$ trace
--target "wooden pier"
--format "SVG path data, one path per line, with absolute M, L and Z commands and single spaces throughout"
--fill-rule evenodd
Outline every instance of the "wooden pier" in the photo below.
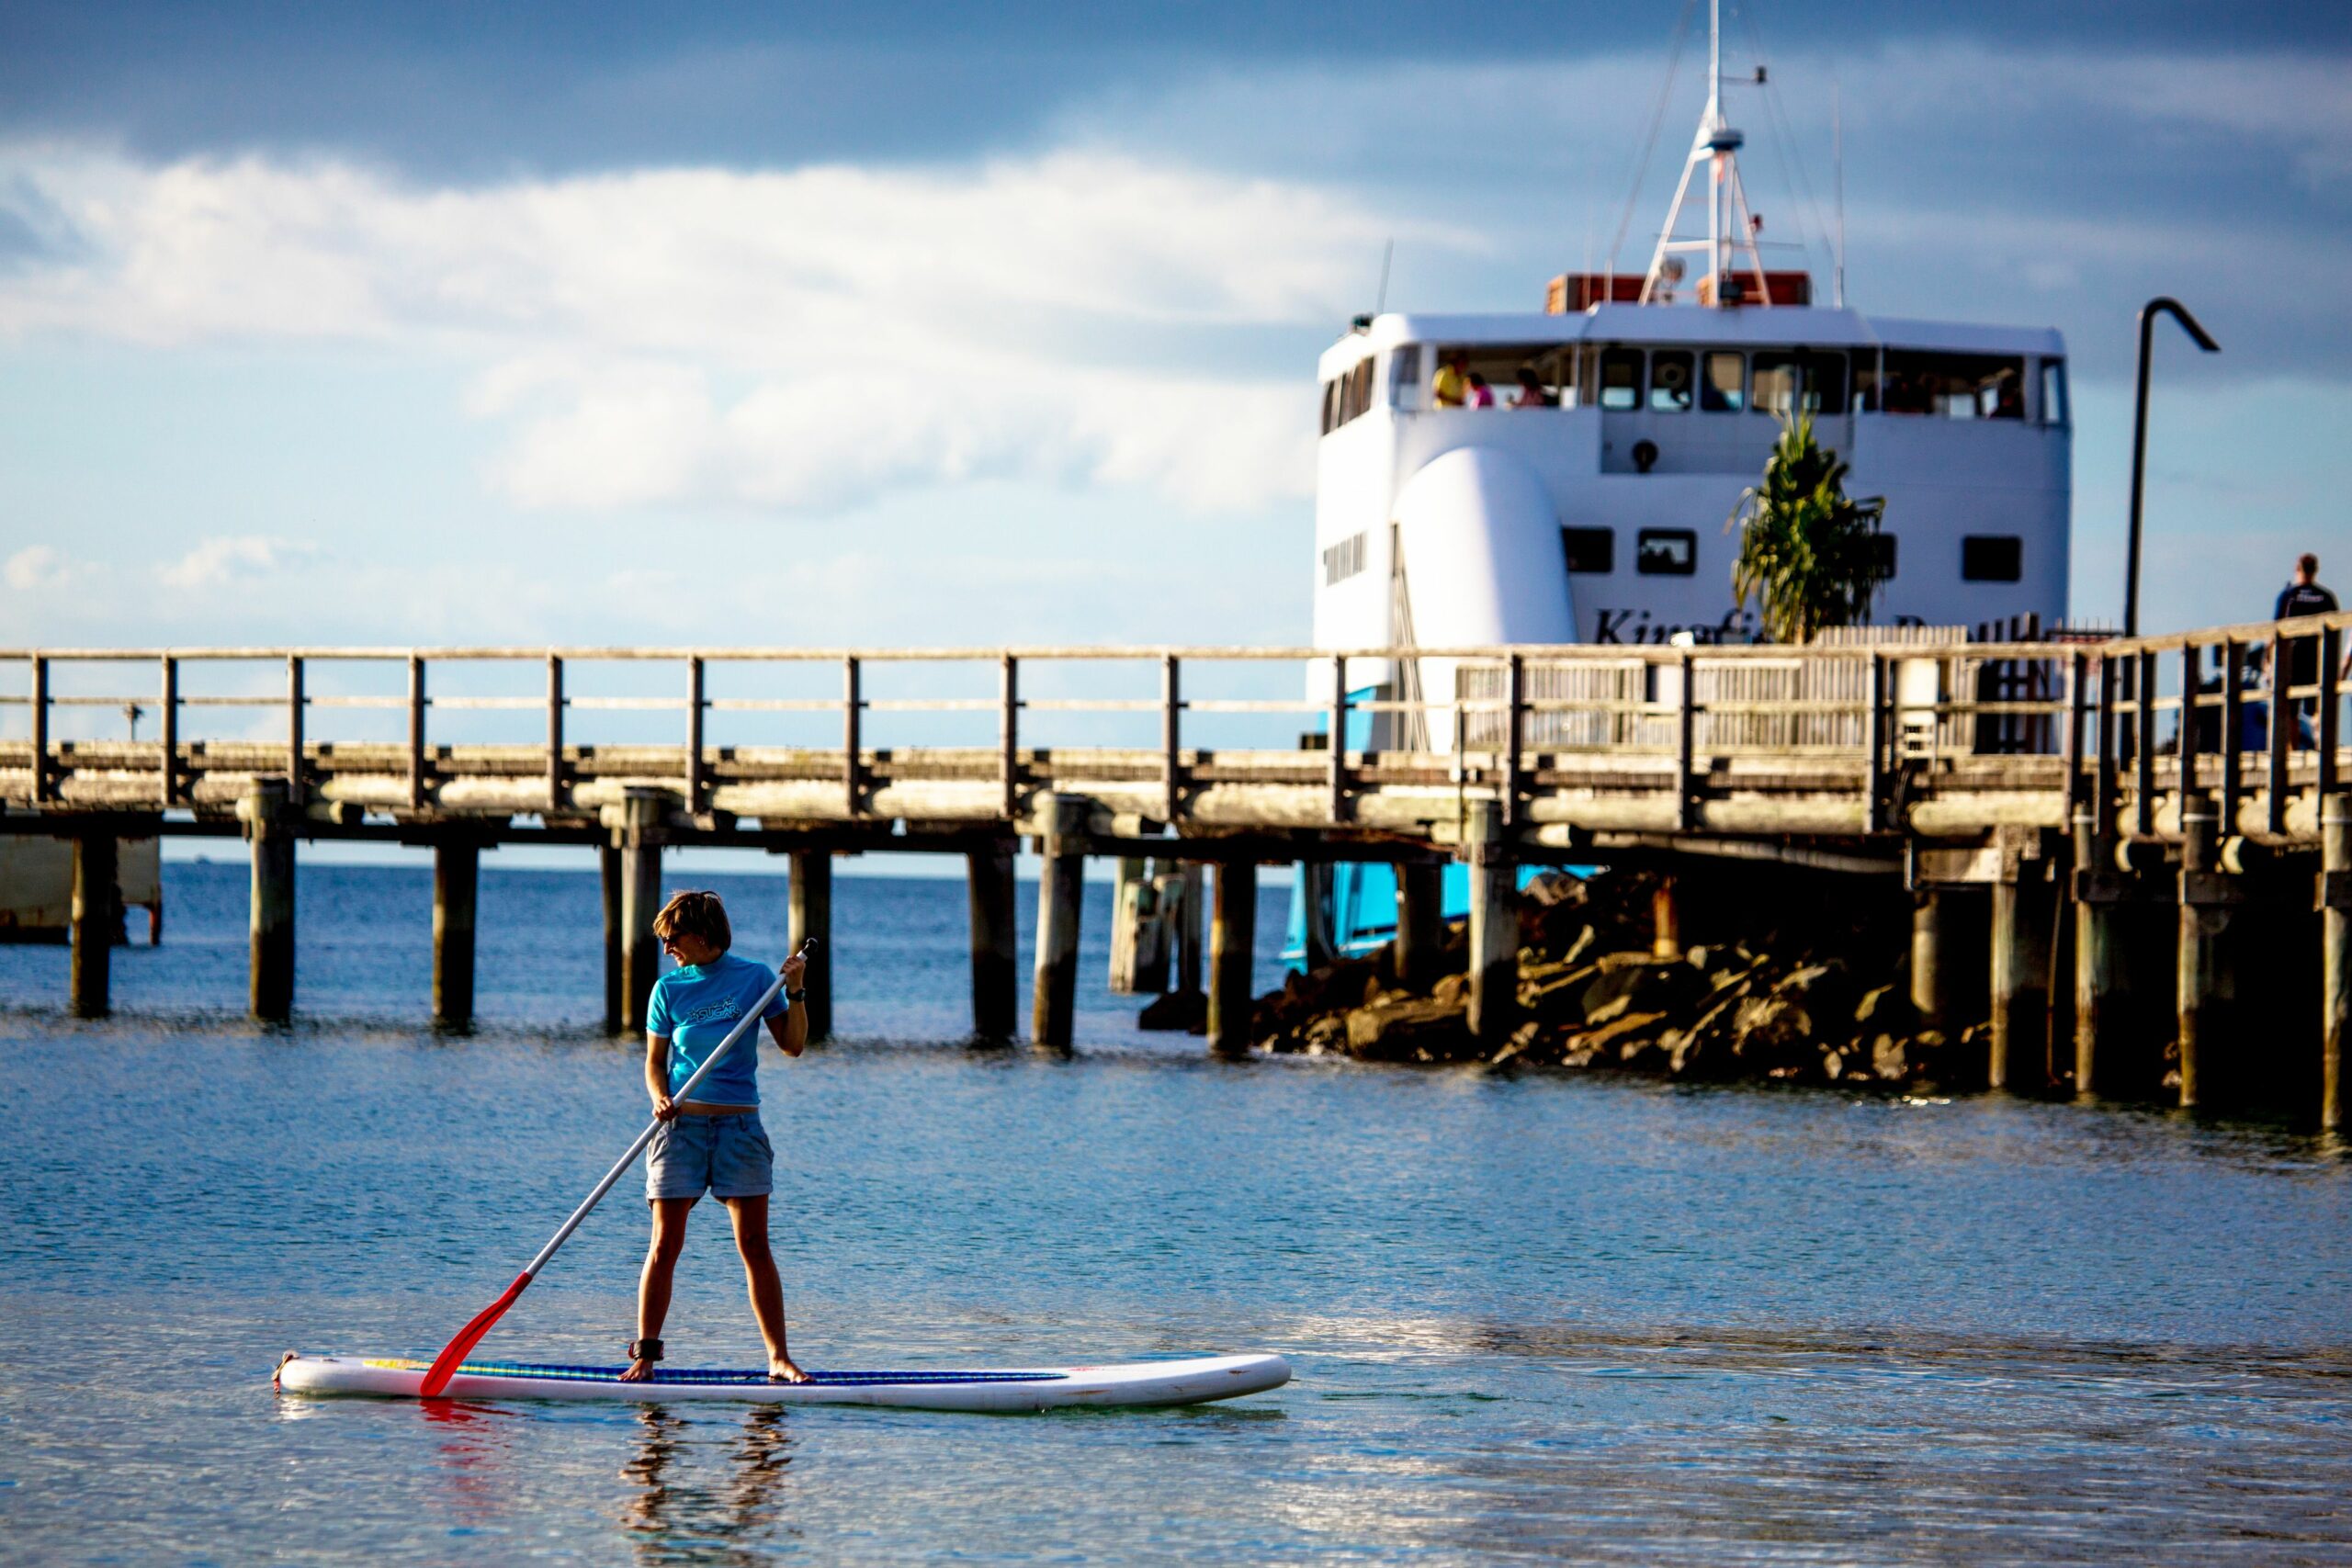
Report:
M 927 851 L 965 856 L 970 881 L 973 1029 L 1010 1039 L 1018 1017 L 1012 856 L 1023 840 L 1044 857 L 1030 1021 L 1036 1043 L 1069 1044 L 1085 858 L 1153 859 L 1215 868 L 1206 1007 L 1213 1049 L 1247 1044 L 1258 865 L 1381 860 L 1399 866 L 1399 968 L 1423 971 L 1438 941 L 1436 866 L 1470 866 L 1471 1025 L 1483 1037 L 1510 1031 L 1518 868 L 1732 857 L 1904 878 L 1915 894 L 1913 998 L 1931 1019 L 1984 987 L 1996 1087 L 2147 1096 L 2177 1040 L 2179 1103 L 2229 1107 L 2272 1080 L 2329 1128 L 2352 1113 L 2343 1058 L 2352 996 L 2352 805 L 2344 795 L 2341 668 L 2348 615 L 2094 643 L 1854 641 L 1808 647 L 1531 647 L 1438 649 L 1023 649 L 977 650 L 308 649 L 1 650 L 0 725 L 0 831 L 71 839 L 77 847 L 73 1007 L 105 1011 L 112 846 L 142 836 L 242 837 L 251 846 L 253 1013 L 282 1021 L 295 1000 L 294 863 L 300 841 L 373 839 L 431 849 L 435 865 L 434 1018 L 455 1029 L 470 1021 L 479 855 L 505 842 L 595 848 L 605 882 L 606 1011 L 616 1030 L 639 1029 L 661 955 L 650 934 L 665 848 L 722 844 L 791 855 L 792 937 L 829 936 L 834 856 Z M 105 739 L 95 722 L 152 702 L 153 737 Z M 829 1028 L 828 942 L 810 977 L 817 1032 Z M 954 739 L 876 744 L 879 725 L 958 730 Z M 825 733 L 753 742 L 733 731 L 788 723 Z M 585 738 L 590 718 L 630 733 Z M 1359 701 L 1367 687 L 1415 696 Z

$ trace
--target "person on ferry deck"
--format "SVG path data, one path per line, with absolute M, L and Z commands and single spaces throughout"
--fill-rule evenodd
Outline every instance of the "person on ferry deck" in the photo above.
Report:
M 1545 408 L 1555 406 L 1553 398 L 1545 391 L 1534 368 L 1531 367 L 1521 367 L 1517 372 L 1518 391 L 1513 398 L 1510 406 L 1515 409 Z
M 1469 376 L 1468 404 L 1474 408 L 1493 408 L 1496 402 L 1494 393 L 1482 375 L 1473 371 Z
M 1466 374 L 1466 356 L 1459 352 L 1445 355 L 1432 383 L 1432 396 L 1435 406 L 1442 408 L 1457 408 L 1464 406 L 1468 400 L 1468 383 Z
M 2280 592 L 2274 608 L 2274 619 L 2280 620 L 2336 612 L 2340 607 L 2335 594 L 2316 581 L 2318 558 L 2308 551 L 2299 558 L 2292 581 Z M 2317 682 L 2320 641 L 2312 636 L 2279 639 L 2279 653 L 2284 661 L 2278 671 L 2279 680 L 2287 686 L 2309 685 Z M 2316 697 L 2305 695 L 2292 698 L 2284 705 L 2295 722 L 2294 738 L 2298 745 L 2308 744 L 2306 725 L 2315 712 Z M 2346 666 L 2352 668 L 2352 654 L 2346 654 Z

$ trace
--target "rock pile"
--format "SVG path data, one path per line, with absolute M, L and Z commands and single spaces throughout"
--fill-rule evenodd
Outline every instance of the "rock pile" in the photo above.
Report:
M 1365 1061 L 1621 1069 L 1692 1079 L 1756 1078 L 1906 1089 L 1981 1087 L 1984 1069 L 1984 1024 L 1973 1020 L 1953 1035 L 1925 1027 L 1907 998 L 1908 897 L 1897 888 L 1780 868 L 1680 874 L 1677 893 L 1684 928 L 1712 938 L 1670 956 L 1657 953 L 1650 913 L 1657 875 L 1620 870 L 1586 881 L 1549 873 L 1522 894 L 1517 994 L 1521 1021 L 1500 1045 L 1481 1045 L 1467 1028 L 1466 934 L 1453 931 L 1441 977 L 1423 992 L 1398 984 L 1391 950 L 1289 977 L 1283 988 L 1259 999 L 1253 1016 L 1255 1043 L 1268 1051 L 1345 1054 Z

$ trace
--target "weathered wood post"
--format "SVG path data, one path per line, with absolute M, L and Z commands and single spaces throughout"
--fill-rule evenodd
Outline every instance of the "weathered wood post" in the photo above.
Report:
M 2344 1057 L 2352 1042 L 2352 797 L 2330 793 L 2322 803 L 2322 871 L 2320 884 L 2323 943 L 2322 1000 L 2323 1072 L 2320 1120 L 2324 1130 L 2340 1132 L 2352 1124 L 2352 1077 Z
M 644 1032 L 650 994 L 661 969 L 662 951 L 650 925 L 662 904 L 661 857 L 668 798 L 662 791 L 631 788 L 625 793 L 618 832 L 620 859 L 621 1032 L 631 1035 Z
M 296 866 L 292 816 L 287 780 L 276 776 L 255 779 L 243 801 L 242 811 L 251 850 L 249 1008 L 254 1019 L 279 1023 L 289 1019 L 295 987 Z
M 798 849 L 791 852 L 788 894 L 788 946 L 793 952 L 812 936 L 819 944 L 809 955 L 801 984 L 807 991 L 808 1038 L 812 1042 L 829 1039 L 832 1033 L 833 970 L 833 935 L 831 928 L 832 854 L 829 849 Z
M 1017 998 L 1017 928 L 1014 840 L 1003 838 L 967 852 L 970 931 L 971 992 L 974 1034 L 984 1041 L 1011 1041 L 1016 1032 Z
M 1132 994 L 1144 989 L 1139 977 L 1140 964 L 1148 953 L 1153 937 L 1148 930 L 1155 906 L 1149 892 L 1146 861 L 1139 857 L 1120 857 L 1114 863 L 1113 918 L 1106 986 L 1113 994 Z
M 1652 904 L 1654 931 L 1653 942 L 1653 958 L 1663 961 L 1679 961 L 1684 954 L 1680 918 L 1680 902 L 1675 876 L 1669 872 L 1660 876 L 1653 890 Z
M 1945 962 L 1947 896 L 1936 888 L 1921 887 L 1914 890 L 1909 974 L 1909 998 L 1925 1027 L 1940 1030 L 1948 1028 L 1953 1001 L 1948 987 Z
M 2120 1097 L 2145 1087 L 2136 1083 L 2126 1061 L 2134 1010 L 2129 987 L 2129 908 L 2120 874 L 2111 869 L 2111 846 L 2079 826 L 2076 833 L 2074 988 L 2075 1089 L 2078 1094 Z
M 622 854 L 617 843 L 609 842 L 599 847 L 604 942 L 604 1023 L 607 1034 L 619 1033 L 624 1008 L 625 955 L 622 885 Z
M 1176 989 L 1181 993 L 1199 995 L 1203 987 L 1204 956 L 1203 919 L 1207 893 L 1205 870 L 1200 862 L 1187 862 L 1181 864 L 1182 886 L 1175 934 Z
M 1468 1028 L 1482 1043 L 1498 1044 L 1507 1038 L 1518 1021 L 1517 990 L 1518 920 L 1512 899 L 1516 889 L 1516 871 L 1503 841 L 1501 814 L 1497 802 L 1480 800 L 1469 802 L 1464 846 L 1470 862 Z
M 1137 948 L 1133 977 L 1135 989 L 1141 994 L 1162 995 L 1170 989 L 1176 907 L 1181 885 L 1174 863 L 1156 859 L 1148 863 L 1138 897 L 1139 906 L 1148 906 L 1148 912 L 1139 917 Z
M 2183 841 L 2178 880 L 2179 895 L 2177 994 L 2179 1059 L 2179 1102 L 2184 1110 L 2226 1102 L 2243 1076 L 2222 1057 L 2233 1047 L 2229 1039 L 2235 989 L 2235 971 L 2224 948 L 2237 890 L 2220 868 L 2220 821 L 2211 794 L 2185 794 L 2181 812 Z
M 79 1018 L 99 1018 L 108 1013 L 111 951 L 121 923 L 118 871 L 118 839 L 109 831 L 84 831 L 73 839 L 70 987 L 72 1010 Z
M 1442 964 L 1444 931 L 1442 913 L 1443 866 L 1432 863 L 1404 863 L 1396 866 L 1396 962 L 1398 983 L 1412 991 L 1425 990 L 1434 983 Z
M 433 1006 L 435 1028 L 460 1032 L 472 1026 L 475 998 L 477 914 L 480 840 L 470 830 L 460 829 L 445 831 L 434 843 L 435 867 Z
M 1245 1055 L 1252 1042 L 1253 976 L 1258 878 L 1255 862 L 1221 862 L 1216 868 L 1215 898 L 1210 942 L 1210 971 L 1207 1018 L 1207 1043 L 1213 1054 Z
M 1048 794 L 1037 797 L 1037 817 L 1044 831 L 1033 981 L 1032 1037 L 1037 1046 L 1067 1049 L 1073 1042 L 1075 996 L 1082 906 L 1085 840 L 1090 804 L 1084 800 Z
M 2005 852 L 2001 878 L 1991 889 L 1989 1087 L 2038 1094 L 2048 1088 L 2052 909 L 2044 861 L 2018 861 Z

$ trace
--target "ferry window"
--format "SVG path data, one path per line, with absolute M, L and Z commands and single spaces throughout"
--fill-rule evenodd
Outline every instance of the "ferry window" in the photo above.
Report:
M 1600 406 L 1606 410 L 1631 410 L 1638 408 L 1641 400 L 1643 372 L 1643 355 L 1640 350 L 1619 348 L 1604 350 L 1600 356 Z
M 2041 419 L 2044 424 L 2062 425 L 2067 423 L 2066 389 L 2064 362 L 2056 359 L 2043 359 L 2040 364 Z
M 1753 358 L 1752 407 L 1758 412 L 1787 420 L 1796 412 L 1842 414 L 1846 412 L 1846 356 L 1840 353 L 1790 352 L 1758 352 Z
M 1567 572 L 1604 574 L 1613 571 L 1613 530 L 1604 527 L 1563 527 L 1561 531 L 1566 553 Z
M 1892 414 L 1930 415 L 1956 419 L 2023 419 L 2023 361 L 2020 357 L 1890 350 L 1885 356 L 1883 391 L 1883 412 Z
M 1692 406 L 1694 355 L 1689 351 L 1664 350 L 1652 353 L 1648 405 L 1655 412 L 1687 412 Z
M 1808 404 L 1813 411 L 1823 414 L 1842 415 L 1847 412 L 1847 355 L 1834 352 L 1807 355 Z
M 1858 412 L 1882 412 L 1882 386 L 1881 366 L 1876 355 L 1870 355 L 1860 357 L 1854 367 L 1854 406 Z
M 1696 533 L 1688 529 L 1642 529 L 1637 534 L 1636 571 L 1647 575 L 1693 575 L 1696 569 Z
M 1710 352 L 1704 357 L 1704 376 L 1700 390 L 1700 407 L 1706 412 L 1736 412 L 1745 407 L 1744 367 L 1743 355 L 1736 352 Z
M 1753 358 L 1753 408 L 1757 412 L 1792 420 L 1800 406 L 1801 368 L 1794 355 L 1780 352 L 1758 352 Z
M 1874 533 L 1870 537 L 1872 559 L 1872 575 L 1878 581 L 1891 581 L 1895 576 L 1897 556 L 1895 536 L 1882 533 Z
M 1374 361 L 1368 357 L 1346 373 L 1326 385 L 1322 432 L 1327 434 L 1365 412 L 1370 408 Z
M 2021 538 L 2017 536 L 1965 536 L 1962 542 L 1962 576 L 1964 581 L 2014 582 L 2021 580 Z
M 1419 345 L 1405 345 L 1392 351 L 1389 356 L 1389 400 L 1392 407 L 1406 408 L 1415 404 L 1420 376 L 1420 351 Z

